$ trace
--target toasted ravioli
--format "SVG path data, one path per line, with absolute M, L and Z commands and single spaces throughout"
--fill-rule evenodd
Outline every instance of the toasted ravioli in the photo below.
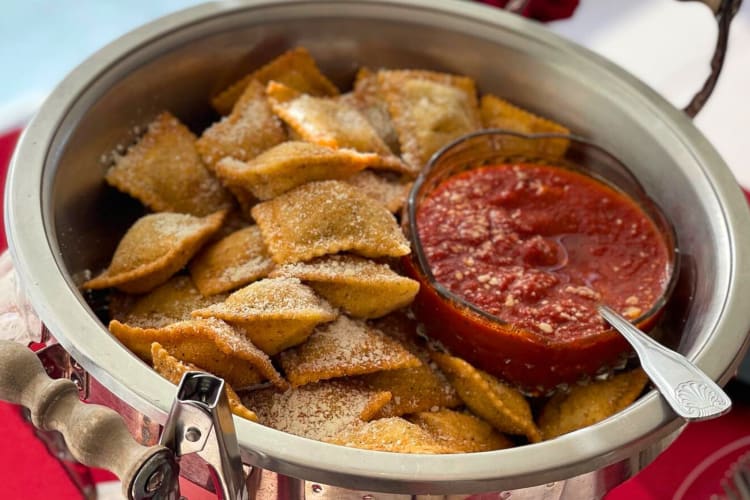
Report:
M 455 453 L 451 448 L 437 441 L 429 432 L 406 420 L 398 417 L 391 417 L 353 425 L 346 428 L 340 434 L 325 440 L 329 443 L 364 449 L 402 453 L 435 454 Z
M 243 162 L 230 158 L 225 159 L 217 165 L 217 175 L 231 186 L 238 186 L 248 190 L 259 200 L 268 200 L 307 182 L 334 179 L 346 179 L 359 171 L 380 161 L 380 157 L 372 153 L 362 153 L 349 149 L 336 149 L 301 141 L 288 141 L 271 148 L 249 162 Z
M 388 172 L 377 172 L 367 169 L 359 172 L 346 179 L 346 182 L 354 186 L 363 193 L 376 200 L 392 213 L 399 213 L 405 204 L 407 199 L 412 185 L 412 181 Z
M 387 392 L 375 391 L 358 382 L 349 380 L 324 381 L 290 389 L 282 393 L 271 390 L 258 390 L 245 393 L 242 397 L 243 403 L 257 414 L 259 423 L 275 429 L 311 439 L 325 440 L 336 436 L 347 426 L 371 419 L 392 396 Z
M 396 257 L 408 254 L 410 250 L 409 244 L 392 214 L 374 200 L 359 192 L 351 185 L 338 181 L 322 181 L 308 183 L 271 200 L 256 205 L 251 212 L 262 231 L 264 240 L 274 261 L 280 264 L 309 260 L 315 257 L 346 251 L 350 251 L 366 257 Z
M 333 96 L 338 95 L 340 90 L 322 74 L 315 61 L 306 49 L 302 47 L 296 47 L 279 56 L 259 69 L 236 82 L 212 99 L 212 104 L 219 113 L 225 115 L 230 112 L 246 87 L 251 80 L 256 80 L 265 85 L 270 80 L 277 81 L 303 93 L 318 96 Z
M 300 137 L 306 141 L 333 148 L 348 148 L 365 153 L 377 153 L 382 159 L 375 167 L 409 172 L 408 166 L 392 153 L 366 118 L 354 107 L 339 99 L 323 98 L 300 93 L 277 82 L 271 81 L 266 90 L 274 112 Z
M 458 396 L 455 390 L 442 374 L 433 367 L 426 363 L 421 363 L 419 367 L 396 370 L 383 371 L 363 376 L 362 379 L 370 386 L 376 389 L 391 392 L 393 398 L 382 410 L 378 417 L 387 417 L 398 416 L 440 408 L 452 408 L 461 405 L 462 401 Z
M 398 137 L 389 114 L 387 103 L 382 97 L 379 91 L 377 73 L 363 66 L 356 74 L 353 91 L 347 94 L 341 95 L 339 99 L 357 108 L 370 123 L 389 148 L 396 154 L 400 154 L 400 148 Z
M 443 146 L 460 136 L 481 128 L 481 124 L 474 81 L 467 77 L 427 71 L 405 70 L 383 70 L 378 73 L 379 88 L 387 103 L 393 122 L 398 134 L 402 156 L 415 175 L 425 166 L 432 155 Z
M 425 430 L 434 437 L 436 441 L 448 447 L 455 452 L 464 452 L 468 453 L 497 450 L 512 447 L 513 443 L 506 437 L 495 430 L 491 425 L 471 414 L 445 409 L 437 411 L 422 412 L 409 416 L 408 420 Z
M 419 366 L 421 362 L 396 340 L 360 321 L 354 321 L 342 315 L 334 322 L 318 326 L 306 342 L 294 348 L 285 351 L 280 354 L 280 362 L 286 376 L 293 386 L 298 386 L 327 379 L 358 375 L 385 370 L 391 370 Z
M 484 128 L 498 128 L 526 134 L 536 134 L 551 133 L 569 135 L 571 131 L 565 127 L 550 120 L 537 116 L 494 95 L 489 94 L 482 96 L 480 102 L 480 112 Z M 531 156 L 541 154 L 547 157 L 558 158 L 564 155 L 569 145 L 569 140 L 562 138 L 547 138 L 531 141 L 517 140 L 507 146 L 520 153 L 526 153 Z
M 106 172 L 105 179 L 112 186 L 136 198 L 155 212 L 176 212 L 202 216 L 230 207 L 232 203 L 231 197 L 218 180 L 212 176 L 202 162 L 196 150 L 195 136 L 170 113 L 164 111 L 149 124 L 146 134 L 122 156 L 116 158 L 115 164 Z
M 98 276 L 86 282 L 82 286 L 87 289 L 98 289 L 114 287 L 129 293 L 145 293 L 165 282 L 185 265 L 209 238 L 219 230 L 226 215 L 226 211 L 221 211 L 202 218 L 184 214 L 164 212 L 146 215 L 137 220 L 126 233 L 118 244 L 109 267 Z
M 240 388 L 254 385 L 264 380 L 269 380 L 276 386 L 283 389 L 289 386 L 274 368 L 269 358 L 261 351 L 242 333 L 223 321 L 212 319 L 201 319 L 174 323 L 159 329 L 133 327 L 114 320 L 109 323 L 109 330 L 133 352 L 146 361 L 151 362 L 151 344 L 157 342 L 173 356 L 184 362 L 195 364 L 224 379 L 233 386 Z
M 159 343 L 155 342 L 151 344 L 151 356 L 154 369 L 162 376 L 177 386 L 181 381 L 183 376 L 186 372 L 193 371 L 207 372 L 193 364 L 183 362 L 171 355 Z M 225 383 L 225 389 L 230 410 L 236 415 L 253 421 L 257 421 L 257 415 L 243 405 L 238 395 L 228 383 Z
M 218 241 L 205 247 L 192 261 L 189 266 L 189 270 L 200 293 L 207 296 L 231 291 L 257 280 L 266 277 L 275 266 L 265 247 L 260 230 L 257 226 L 253 225 L 238 230 Z M 196 307 L 192 309 L 201 309 Z
M 194 284 L 190 276 L 180 275 L 173 277 L 147 294 L 138 297 L 126 312 L 114 317 L 126 324 L 143 328 L 159 328 L 177 322 L 191 319 L 191 312 L 196 309 L 207 307 L 214 303 L 222 301 L 225 297 L 218 295 L 211 297 L 206 297 L 201 294 Z
M 359 318 L 376 318 L 408 305 L 412 302 L 419 289 L 419 282 L 397 274 L 388 265 L 379 263 L 353 255 L 331 255 L 303 263 L 288 264 L 275 270 L 273 276 L 297 277 L 310 286 L 334 306 L 340 308 L 351 316 Z
M 196 143 L 196 147 L 204 161 L 214 170 L 217 163 L 225 157 L 231 157 L 240 160 L 250 160 L 267 149 L 286 140 L 286 133 L 281 123 L 272 112 L 265 95 L 265 86 L 256 80 L 251 80 L 229 115 L 207 128 Z
M 639 368 L 628 372 L 618 374 L 606 380 L 595 381 L 583 386 L 579 385 L 573 386 L 569 392 L 556 393 L 544 406 L 539 417 L 539 425 L 542 433 L 543 439 L 547 440 L 599 422 L 611 416 L 629 406 L 643 391 L 649 379 L 643 369 Z
M 215 317 L 226 321 L 243 329 L 252 342 L 269 355 L 274 355 L 283 350 L 303 342 L 309 337 L 316 325 L 336 319 L 337 315 L 331 306 L 317 296 L 310 288 L 293 278 L 276 278 L 257 281 L 233 293 L 223 302 L 193 312 L 193 316 L 206 318 Z
M 468 408 L 478 416 L 486 420 L 501 432 L 516 435 L 525 435 L 531 443 L 541 441 L 541 434 L 533 419 L 528 401 L 515 389 L 504 384 L 494 377 L 475 368 L 465 361 L 459 358 L 440 353 L 433 353 L 432 358 L 444 373 Z

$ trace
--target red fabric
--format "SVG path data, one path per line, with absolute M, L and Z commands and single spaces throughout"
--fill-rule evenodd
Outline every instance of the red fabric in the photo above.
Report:
M 579 3 L 579 0 L 528 0 L 527 4 L 523 8 L 520 13 L 521 15 L 544 22 L 568 18 L 573 14 Z M 510 0 L 478 0 L 481 2 L 489 5 L 503 8 L 508 4 Z
M 5 135 L 0 135 L 0 193 L 4 194 L 7 167 L 8 165 L 17 140 L 20 134 L 20 130 L 17 130 Z M 4 250 L 7 246 L 7 243 L 4 228 L 4 204 L 0 204 L 0 221 L 2 221 L 2 227 L 0 231 L 0 251 Z M 2 195 L 0 195 L 0 200 L 2 199 Z
M 690 424 L 672 445 L 641 472 L 612 491 L 606 496 L 606 500 L 659 500 L 669 498 L 676 500 L 694 500 L 714 498 L 714 494 L 724 499 L 720 482 L 726 472 L 742 455 L 750 453 L 750 405 L 747 400 L 738 402 L 735 395 L 734 409 L 727 415 L 717 419 Z

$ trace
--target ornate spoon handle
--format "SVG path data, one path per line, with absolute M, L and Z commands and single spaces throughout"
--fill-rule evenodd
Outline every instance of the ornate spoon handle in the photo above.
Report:
M 643 368 L 654 384 L 676 413 L 687 421 L 707 420 L 723 415 L 731 409 L 731 401 L 724 391 L 702 371 L 683 356 L 661 345 L 609 307 L 600 304 L 598 313 L 628 340 L 638 355 Z

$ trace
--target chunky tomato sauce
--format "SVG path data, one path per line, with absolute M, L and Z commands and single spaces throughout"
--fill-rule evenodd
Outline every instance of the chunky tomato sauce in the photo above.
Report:
M 600 333 L 606 327 L 596 310 L 597 303 L 605 303 L 633 320 L 648 311 L 663 293 L 668 281 L 669 254 L 663 238 L 651 220 L 630 198 L 587 176 L 563 168 L 535 165 L 497 165 L 465 171 L 445 181 L 422 202 L 417 214 L 417 226 L 427 260 L 436 280 L 455 294 L 503 320 L 553 341 L 569 341 Z

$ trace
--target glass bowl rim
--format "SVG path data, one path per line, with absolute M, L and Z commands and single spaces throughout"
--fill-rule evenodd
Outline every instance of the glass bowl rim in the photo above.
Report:
M 416 264 L 417 272 L 423 277 L 421 281 L 431 287 L 443 301 L 447 301 L 469 319 L 478 320 L 486 325 L 513 326 L 509 322 L 482 309 L 452 292 L 435 279 L 427 260 L 417 228 L 416 214 L 417 199 L 422 187 L 429 179 L 437 163 L 444 154 L 463 142 L 483 136 L 503 135 L 517 137 L 528 140 L 553 139 L 565 139 L 592 149 L 607 157 L 621 167 L 628 179 L 639 192 L 642 199 L 637 199 L 625 192 L 616 184 L 591 173 L 582 168 L 571 168 L 561 165 L 555 165 L 551 158 L 549 165 L 572 170 L 601 182 L 627 197 L 650 219 L 664 237 L 669 259 L 667 270 L 669 277 L 666 285 L 660 296 L 649 309 L 630 321 L 636 325 L 646 323 L 657 316 L 665 307 L 675 288 L 679 277 L 680 263 L 680 255 L 676 231 L 673 224 L 653 198 L 649 195 L 639 180 L 621 160 L 605 148 L 590 140 L 573 134 L 549 133 L 528 134 L 499 128 L 489 128 L 468 133 L 458 137 L 443 146 L 434 153 L 419 174 L 410 189 L 404 209 L 406 232 L 412 247 L 412 253 L 408 257 Z M 548 345 L 569 343 L 570 340 L 551 339 L 531 330 L 524 330 L 525 335 L 543 340 Z M 594 336 L 613 331 L 609 326 Z M 660 219 L 655 221 L 654 214 Z M 644 207 L 644 201 L 649 205 Z

